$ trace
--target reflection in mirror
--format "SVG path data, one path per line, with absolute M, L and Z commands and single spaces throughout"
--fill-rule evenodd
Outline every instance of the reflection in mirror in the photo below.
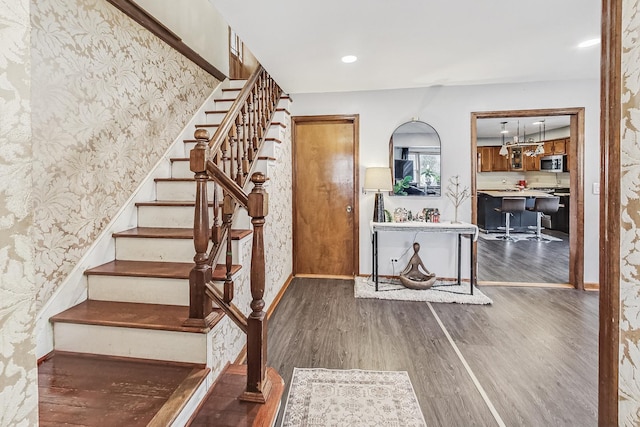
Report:
M 411 196 L 441 196 L 441 144 L 439 136 L 435 129 L 426 123 L 419 121 L 411 121 L 401 125 L 393 132 L 390 142 L 390 166 L 393 170 L 394 184 L 394 195 Z

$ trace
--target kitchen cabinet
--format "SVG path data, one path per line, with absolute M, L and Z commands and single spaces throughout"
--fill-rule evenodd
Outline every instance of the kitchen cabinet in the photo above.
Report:
M 561 189 L 556 193 L 560 198 L 560 207 L 556 213 L 551 214 L 551 229 L 561 231 L 569 234 L 570 203 L 569 189 Z
M 524 159 L 524 170 L 527 171 L 540 171 L 540 156 L 525 156 Z
M 495 172 L 498 171 L 509 171 L 509 156 L 503 156 L 499 154 L 500 148 L 502 148 L 498 146 L 496 147 L 492 147 L 491 162 L 491 171 Z
M 514 147 L 509 149 L 509 171 L 524 171 L 523 154 L 522 147 Z
M 482 147 L 478 147 L 478 172 L 492 172 L 492 156 L 494 151 L 494 147 L 486 146 Z
M 505 218 L 505 214 L 497 211 L 494 209 L 501 207 L 502 201 L 502 197 L 494 197 L 478 191 L 477 212 L 477 225 L 482 231 L 491 232 L 505 232 L 497 227 L 504 227 Z M 510 223 L 511 228 L 513 228 L 512 232 L 524 232 L 531 231 L 530 226 L 536 227 L 537 216 L 535 212 L 525 211 L 521 213 L 514 213 L 511 218 Z M 534 203 L 535 198 L 531 197 L 527 197 L 526 202 L 526 207 L 532 207 Z M 518 193 L 514 192 L 513 196 L 517 197 Z
M 555 155 L 559 155 L 566 154 L 567 149 L 566 148 L 566 144 L 569 138 L 564 138 L 560 139 L 556 139 L 547 141 L 544 142 L 544 156 Z

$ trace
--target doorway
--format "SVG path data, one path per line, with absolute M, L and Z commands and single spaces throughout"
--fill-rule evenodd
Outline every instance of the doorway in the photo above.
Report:
M 471 141 L 472 159 L 471 172 L 472 182 L 472 220 L 473 224 L 478 224 L 478 190 L 477 185 L 478 159 L 478 135 L 477 120 L 488 118 L 511 118 L 569 116 L 570 133 L 567 156 L 569 164 L 569 191 L 571 195 L 569 202 L 569 210 L 571 214 L 569 218 L 569 284 L 576 289 L 584 290 L 584 214 L 583 207 L 584 189 L 583 176 L 584 128 L 584 108 L 570 108 L 564 109 L 513 110 L 507 111 L 475 112 L 471 114 Z M 477 256 L 477 243 L 474 248 Z
M 342 115 L 338 116 L 310 116 L 292 117 L 293 129 L 292 137 L 293 153 L 293 272 L 295 276 L 352 277 L 358 273 L 359 252 L 358 235 L 359 226 L 358 215 L 358 149 L 359 115 Z

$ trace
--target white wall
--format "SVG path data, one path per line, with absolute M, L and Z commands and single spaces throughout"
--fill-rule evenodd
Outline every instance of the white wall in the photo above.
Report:
M 293 94 L 292 115 L 297 116 L 307 115 L 360 114 L 359 170 L 362 183 L 365 167 L 386 166 L 388 162 L 388 140 L 396 127 L 416 116 L 434 127 L 442 140 L 442 182 L 445 187 L 450 177 L 459 175 L 462 182 L 469 186 L 471 177 L 470 116 L 471 112 L 548 108 L 585 107 L 585 282 L 594 283 L 598 281 L 598 196 L 591 194 L 592 183 L 599 181 L 599 80 L 570 81 L 518 84 L 464 86 L 435 86 L 430 88 L 314 94 Z M 428 243 L 423 237 L 421 253 L 427 267 L 440 276 L 453 277 L 455 273 L 453 237 L 449 236 L 430 237 Z M 360 274 L 371 273 L 371 248 L 369 226 L 373 209 L 373 194 L 360 195 Z M 439 208 L 442 213 L 442 220 L 453 220 L 453 206 L 445 196 L 436 198 L 414 197 L 385 197 L 385 207 L 390 210 L 400 205 L 414 211 L 427 207 Z M 400 257 L 413 240 L 414 235 L 385 236 L 380 239 L 380 274 L 393 274 L 390 257 Z M 462 206 L 460 220 L 470 221 L 471 205 L 467 200 Z M 406 253 L 394 269 L 403 268 L 411 254 Z M 468 273 L 463 268 L 463 276 Z
M 226 22 L 208 0 L 189 0 L 188 6 L 183 2 L 172 0 L 135 0 L 138 5 L 181 38 L 183 42 L 228 77 L 229 71 L 228 26 Z

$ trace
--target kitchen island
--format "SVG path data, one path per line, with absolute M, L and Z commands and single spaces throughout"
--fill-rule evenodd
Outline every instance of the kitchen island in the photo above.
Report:
M 546 192 L 529 189 L 523 190 L 478 190 L 478 211 L 478 217 L 477 224 L 480 229 L 485 232 L 504 232 L 505 214 L 494 210 L 501 207 L 503 197 L 524 197 L 526 200 L 526 207 L 533 207 L 534 203 L 536 197 L 551 197 L 552 195 Z M 524 212 L 513 214 L 510 224 L 513 232 L 524 232 L 531 231 L 535 228 L 537 219 L 537 213 L 525 210 Z M 502 229 L 497 228 L 502 226 Z

